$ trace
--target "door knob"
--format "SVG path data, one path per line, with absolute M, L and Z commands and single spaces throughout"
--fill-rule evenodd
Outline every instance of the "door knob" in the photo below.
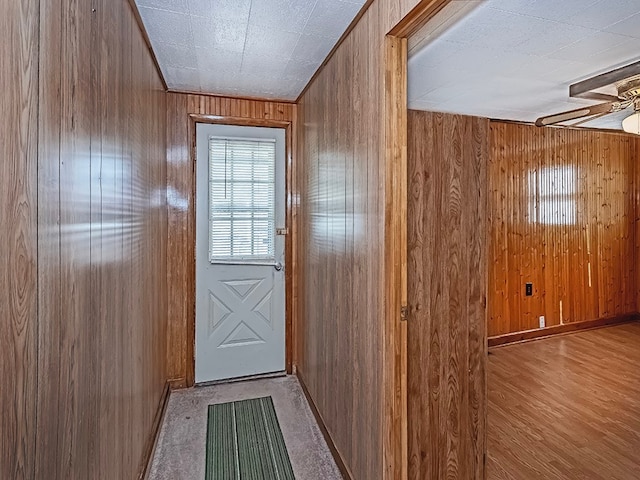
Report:
M 274 267 L 276 271 L 280 271 L 284 268 L 283 267 L 281 262 L 277 262 L 274 266 Z

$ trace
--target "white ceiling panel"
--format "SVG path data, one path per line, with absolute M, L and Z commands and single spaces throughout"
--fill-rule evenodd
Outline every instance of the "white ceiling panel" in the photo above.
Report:
M 634 15 L 638 12 L 638 0 L 615 0 L 615 4 L 609 4 L 610 0 L 600 0 L 595 2 L 591 1 L 585 2 L 583 6 L 578 3 L 568 15 L 560 21 L 564 23 L 568 23 L 581 26 L 595 30 L 602 30 L 624 19 L 628 18 Z M 557 3 L 564 3 L 564 1 L 556 2 Z
M 295 100 L 361 8 L 366 0 L 136 0 L 141 16 L 169 89 L 227 95 Z
M 589 62 L 593 60 L 592 56 L 611 50 L 626 42 L 630 38 L 624 36 L 606 32 L 598 31 L 568 45 L 550 53 L 548 57 L 556 59 L 572 61 Z
M 139 9 L 149 36 L 152 40 L 153 44 L 161 42 L 189 46 L 194 43 L 189 16 L 184 13 L 153 8 L 144 7 Z
M 252 0 L 250 22 L 253 25 L 259 25 L 266 28 L 265 30 L 276 28 L 281 29 L 296 33 L 304 33 L 306 25 L 316 4 L 316 1 L 310 0 Z
M 636 14 L 625 19 L 606 28 L 606 31 L 619 34 L 624 35 L 638 39 L 640 39 L 640 30 L 639 26 L 640 18 L 640 14 Z
M 198 65 L 196 53 L 190 46 L 182 45 L 170 44 L 162 42 L 158 42 L 156 45 L 156 50 L 157 54 L 168 60 L 167 65 L 176 68 L 197 69 Z
M 312 34 L 304 34 L 300 36 L 292 57 L 293 62 L 312 62 L 320 65 L 331 50 L 332 46 L 328 43 L 324 41 L 324 37 Z
M 324 0 L 316 3 L 311 15 L 308 20 L 303 33 L 312 34 L 333 38 L 336 40 L 341 36 L 344 31 L 344 18 L 353 19 L 361 8 L 361 3 L 352 3 L 339 0 Z
M 243 23 L 221 23 L 210 17 L 191 16 L 191 26 L 194 40 L 194 44 L 196 48 L 200 47 L 211 51 L 212 55 L 219 51 L 226 52 L 232 52 L 241 56 L 244 50 L 247 29 L 248 13 Z M 211 49 L 211 45 L 216 45 L 215 49 Z
M 171 77 L 176 84 L 181 85 L 188 85 L 194 82 L 199 82 L 199 73 L 197 69 L 191 68 L 186 68 L 166 67 L 167 76 Z
M 145 0 L 139 4 L 152 8 L 176 12 L 184 14 L 188 12 L 186 0 Z
M 409 63 L 408 91 L 410 108 L 472 115 L 520 121 L 534 121 L 537 117 L 596 103 L 588 100 L 569 98 L 569 85 L 597 74 L 640 60 L 640 0 L 484 0 L 449 28 L 412 53 Z M 584 126 L 621 129 L 621 119 L 631 112 L 624 112 L 588 122 Z
M 279 30 L 265 30 L 264 27 L 250 24 L 247 31 L 244 49 L 244 54 L 243 65 L 251 62 L 246 60 L 246 56 L 268 56 L 289 59 L 294 51 L 301 34 Z
M 582 26 L 590 26 L 578 21 L 573 20 L 592 5 L 598 3 L 598 0 L 494 0 L 490 2 L 492 8 L 540 19 Z M 608 24 L 613 23 L 612 19 Z

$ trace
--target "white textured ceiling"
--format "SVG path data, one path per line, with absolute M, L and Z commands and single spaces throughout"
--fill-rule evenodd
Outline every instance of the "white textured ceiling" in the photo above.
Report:
M 170 90 L 194 91 L 217 94 L 295 100 L 363 5 L 365 0 L 135 0 L 167 84 Z
M 609 70 L 640 60 L 640 0 L 485 0 L 450 27 L 413 53 L 409 61 L 409 106 L 414 109 L 466 114 L 499 119 L 534 121 L 537 117 L 600 102 L 569 98 L 569 85 Z M 632 111 L 609 115 L 585 124 L 590 127 L 621 129 L 621 120 Z

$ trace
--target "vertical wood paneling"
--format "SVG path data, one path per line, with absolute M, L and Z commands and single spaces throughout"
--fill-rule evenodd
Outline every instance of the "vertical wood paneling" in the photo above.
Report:
M 60 224 L 59 185 L 61 95 L 61 65 L 59 55 L 40 55 L 38 146 L 38 172 L 37 187 L 39 207 L 38 212 L 38 250 L 39 254 L 38 271 L 38 310 L 48 314 L 39 320 L 38 331 L 38 382 L 37 399 L 39 411 L 57 409 L 60 386 L 57 381 L 39 381 L 44 371 L 52 380 L 60 378 L 61 361 L 56 347 L 61 343 L 60 328 L 55 322 L 46 321 L 47 318 L 60 319 L 62 290 L 60 283 Z M 48 43 L 47 48 L 52 52 L 60 52 L 62 39 L 62 8 L 54 2 L 41 2 L 40 18 L 48 18 L 46 22 L 40 22 L 40 39 Z M 46 456 L 47 446 L 57 444 L 59 425 L 58 414 L 38 423 L 37 443 L 34 452 Z M 43 469 L 44 461 L 36 461 L 35 478 L 43 477 L 48 472 Z M 46 467 L 55 472 L 59 471 L 56 457 L 48 459 Z
M 90 2 L 56 0 L 43 3 L 40 19 L 40 103 L 38 177 L 39 332 L 37 437 L 35 478 L 134 478 L 141 470 L 145 449 L 153 433 L 153 421 L 166 383 L 166 235 L 166 96 L 129 4 L 125 1 L 94 0 Z
M 489 166 L 489 179 L 491 254 L 489 264 L 489 337 L 539 328 L 539 316 L 544 315 L 547 327 L 629 314 L 637 311 L 637 281 L 634 271 L 636 218 L 633 191 L 637 140 L 628 135 L 585 130 L 548 128 L 542 129 L 526 125 L 491 122 L 492 151 Z M 533 282 L 533 296 L 525 296 L 525 282 Z
M 168 246 L 168 284 L 172 286 L 169 291 L 168 308 L 169 323 L 167 341 L 169 378 L 175 388 L 193 384 L 195 308 L 195 163 L 192 157 L 192 135 L 190 115 L 211 115 L 256 120 L 295 121 L 295 104 L 189 94 L 169 93 L 167 97 L 167 148 Z M 297 189 L 293 184 L 291 195 L 295 196 Z
M 301 100 L 302 149 L 300 153 L 301 181 L 301 272 L 302 282 L 298 373 L 303 380 L 352 478 L 382 478 L 381 437 L 382 409 L 382 389 L 381 325 L 378 320 L 382 315 L 380 272 L 382 253 L 382 210 L 380 190 L 379 142 L 369 129 L 378 129 L 375 114 L 381 108 L 372 93 L 379 84 L 376 72 L 380 64 L 375 52 L 359 51 L 355 42 L 366 42 L 372 17 L 368 11 Z M 350 110 L 348 99 L 353 95 L 363 118 L 372 122 L 358 121 Z M 353 211 L 346 211 L 346 198 L 354 198 Z M 349 74 L 361 80 L 354 85 L 347 81 Z M 353 225 L 353 237 L 343 229 L 346 224 Z M 342 136 L 350 128 L 355 128 L 353 137 Z M 371 89 L 363 88 L 369 80 L 376 83 Z M 346 338 L 349 345 L 339 348 Z M 375 2 L 370 10 L 377 11 Z
M 2 249 L 0 256 L 0 376 L 2 380 L 0 391 L 0 478 L 15 479 L 29 479 L 34 477 L 36 428 L 37 320 L 37 160 L 38 47 L 39 2 L 30 0 L 0 2 L 0 57 L 2 61 L 0 108 L 2 115 L 0 123 L 0 242 Z
M 402 297 L 402 211 L 395 208 L 402 203 L 403 156 L 405 149 L 403 115 L 405 108 L 403 65 L 386 61 L 398 58 L 402 41 L 386 41 L 385 36 L 418 2 L 414 0 L 375 0 L 299 99 L 299 158 L 300 210 L 299 270 L 300 310 L 297 340 L 298 350 L 298 373 L 305 385 L 349 474 L 354 478 L 398 479 L 404 476 L 403 402 L 400 304 Z
M 486 304 L 488 242 L 487 231 L 487 167 L 489 151 L 489 120 L 455 115 L 409 111 L 408 146 L 408 298 L 410 313 L 408 323 L 408 389 L 409 479 L 483 479 L 486 436 Z

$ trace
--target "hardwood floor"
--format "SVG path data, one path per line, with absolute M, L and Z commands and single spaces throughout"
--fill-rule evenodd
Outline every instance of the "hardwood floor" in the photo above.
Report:
M 602 480 L 628 480 L 640 478 L 640 340 L 640 323 L 635 323 L 595 330 L 490 350 L 489 366 L 488 471 L 488 480 L 577 479 Z

